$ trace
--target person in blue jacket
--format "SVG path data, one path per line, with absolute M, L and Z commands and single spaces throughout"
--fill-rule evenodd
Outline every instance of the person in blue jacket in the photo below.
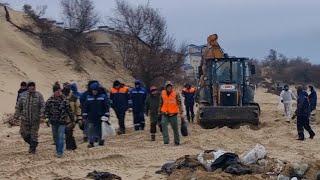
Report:
M 127 110 L 129 106 L 129 99 L 130 101 L 129 92 L 129 88 L 127 87 L 119 81 L 117 80 L 113 82 L 113 87 L 111 90 L 110 94 L 111 106 L 114 110 L 118 119 L 119 126 L 118 135 L 125 134 L 125 115 Z
M 135 88 L 131 89 L 130 92 L 130 98 L 132 105 L 133 114 L 134 124 L 134 128 L 137 132 L 139 130 L 144 130 L 145 126 L 145 120 L 144 116 L 146 103 L 147 93 L 146 89 L 143 87 L 141 81 L 137 80 L 135 82 Z
M 83 111 L 83 117 L 88 123 L 88 133 L 89 141 L 88 148 L 90 148 L 94 147 L 94 142 L 98 141 L 100 146 L 104 146 L 104 140 L 102 139 L 101 128 L 101 119 L 104 115 L 107 119 L 108 118 L 110 117 L 109 110 L 109 100 L 107 95 L 102 93 L 99 93 L 99 89 L 100 87 L 99 83 L 95 82 L 95 83 L 90 84 L 90 91 L 88 95 L 84 104 Z
M 304 134 L 304 129 L 307 130 L 310 136 L 310 139 L 313 139 L 315 135 L 315 134 L 311 127 L 309 123 L 310 111 L 310 106 L 308 98 L 308 94 L 304 91 L 302 87 L 300 85 L 297 90 L 298 99 L 297 100 L 297 108 L 295 114 L 297 117 L 297 126 L 298 136 L 299 136 L 297 140 L 301 140 L 302 141 L 305 139 Z
M 95 80 L 90 80 L 87 85 L 87 90 L 84 92 L 79 94 L 80 96 L 79 101 L 80 99 L 80 107 L 83 112 L 84 105 L 87 99 L 87 97 L 90 93 L 91 92 L 90 85 L 94 83 L 98 83 L 99 85 L 99 82 Z M 84 130 L 83 131 L 83 141 L 86 142 L 88 141 L 88 128 L 87 123 L 84 118 L 82 122 L 80 125 L 80 129 Z

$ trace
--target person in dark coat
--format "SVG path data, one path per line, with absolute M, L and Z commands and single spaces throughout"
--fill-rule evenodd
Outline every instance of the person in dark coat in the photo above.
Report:
M 304 134 L 304 129 L 308 131 L 310 136 L 310 139 L 313 139 L 315 135 L 315 134 L 311 127 L 309 123 L 310 111 L 310 105 L 308 99 L 308 94 L 304 91 L 302 87 L 298 87 L 297 92 L 298 97 L 297 104 L 297 108 L 295 114 L 297 117 L 297 129 L 299 138 L 296 140 L 300 140 L 302 141 L 305 139 Z
M 105 94 L 99 93 L 99 89 L 100 85 L 96 82 L 97 83 L 92 83 L 90 86 L 90 92 L 87 96 L 87 98 L 84 104 L 83 111 L 83 118 L 85 118 L 88 123 L 88 133 L 89 141 L 88 148 L 90 148 L 94 147 L 94 142 L 98 141 L 100 146 L 104 146 L 104 140 L 102 139 L 101 124 L 101 117 L 108 118 L 110 117 L 109 110 L 109 100 L 107 95 Z
M 135 82 L 135 88 L 133 88 L 130 92 L 130 98 L 132 102 L 132 106 L 134 123 L 134 128 L 136 131 L 140 130 L 144 130 L 145 126 L 145 120 L 144 116 L 146 100 L 147 96 L 147 92 L 146 90 L 142 85 L 141 81 L 137 80 Z
M 186 84 L 184 89 L 182 90 L 182 94 L 184 98 L 184 106 L 185 104 L 187 118 L 189 122 L 194 122 L 194 118 L 195 116 L 194 112 L 195 96 L 196 92 L 196 88 L 192 87 L 190 84 Z
M 316 110 L 317 102 L 317 94 L 313 86 L 310 85 L 309 87 L 310 93 L 308 96 L 308 97 L 310 104 L 310 110 L 312 111 Z
M 81 94 L 80 95 L 80 99 L 79 97 L 81 110 L 83 110 L 85 102 L 86 102 L 87 98 L 87 97 L 90 93 L 91 92 L 90 85 L 94 83 L 99 83 L 98 81 L 94 80 L 90 80 L 87 85 L 87 90 Z M 83 131 L 83 136 L 84 134 L 83 141 L 86 142 L 88 141 L 88 128 L 87 124 L 89 124 L 83 119 L 82 123 L 81 123 Z
M 27 83 L 23 81 L 23 82 L 20 83 L 20 89 L 18 90 L 16 102 L 18 102 L 18 100 L 22 93 L 28 90 L 27 85 Z
M 129 106 L 129 99 L 130 101 L 129 94 L 129 88 L 122 84 L 120 81 L 116 80 L 113 84 L 113 88 L 111 90 L 110 94 L 111 106 L 114 110 L 116 114 L 118 120 L 119 126 L 118 135 L 125 134 L 125 115 L 127 110 Z
M 146 104 L 146 115 L 150 117 L 150 125 L 151 141 L 155 141 L 156 134 L 157 130 L 157 124 L 161 123 L 159 122 L 161 121 L 160 116 L 158 113 L 160 104 L 160 94 L 157 88 L 158 87 L 152 86 L 150 89 L 150 93 L 147 97 Z

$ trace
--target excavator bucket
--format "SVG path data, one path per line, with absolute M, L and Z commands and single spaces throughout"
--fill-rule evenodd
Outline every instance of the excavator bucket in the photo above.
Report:
M 198 122 L 202 128 L 207 129 L 211 129 L 217 127 L 222 127 L 224 126 L 233 127 L 245 124 L 253 125 L 257 126 L 259 124 L 259 120 L 260 110 L 259 106 L 254 105 L 250 106 L 216 106 L 218 107 L 212 106 L 208 106 L 200 107 L 199 110 L 199 117 Z

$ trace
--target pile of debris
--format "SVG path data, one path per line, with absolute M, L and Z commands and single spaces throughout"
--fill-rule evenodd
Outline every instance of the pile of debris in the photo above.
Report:
M 4 114 L 2 117 L 3 121 L 4 124 L 8 124 L 10 127 L 15 126 L 20 126 L 20 119 L 15 118 L 14 115 L 15 114 L 11 114 L 7 113 L 8 114 Z
M 169 176 L 168 179 L 176 180 L 207 179 L 265 179 L 286 180 L 307 178 L 312 179 L 316 179 L 320 169 L 320 161 L 311 165 L 304 163 L 290 163 L 267 157 L 267 152 L 264 146 L 257 144 L 254 148 L 247 152 L 246 152 L 239 156 L 234 153 L 222 150 L 211 150 L 205 151 L 197 155 L 187 155 L 176 160 L 165 163 L 160 170 L 155 173 L 161 174 L 165 174 Z

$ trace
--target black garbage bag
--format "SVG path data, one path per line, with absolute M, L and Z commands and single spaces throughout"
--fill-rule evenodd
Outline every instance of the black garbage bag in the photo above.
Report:
M 188 123 L 183 119 L 181 119 L 181 130 L 180 128 L 182 136 L 188 136 Z
M 240 164 L 234 164 L 229 166 L 223 171 L 230 174 L 239 175 L 251 174 L 253 171 L 251 169 Z
M 94 171 L 89 173 L 88 172 L 87 178 L 90 178 L 96 180 L 121 180 L 121 177 L 118 176 L 114 174 L 108 172 L 104 172 Z
M 170 161 L 162 165 L 161 170 L 157 171 L 156 170 L 156 174 L 165 174 L 170 175 L 177 167 L 176 163 L 174 162 L 176 161 Z
M 225 153 L 215 160 L 211 165 L 212 171 L 214 171 L 220 168 L 225 172 L 228 173 L 238 175 L 251 174 L 252 172 L 250 169 L 240 163 L 240 161 L 238 155 L 233 153 Z

